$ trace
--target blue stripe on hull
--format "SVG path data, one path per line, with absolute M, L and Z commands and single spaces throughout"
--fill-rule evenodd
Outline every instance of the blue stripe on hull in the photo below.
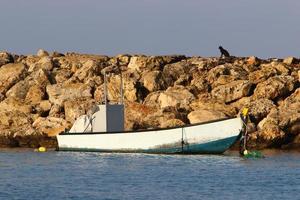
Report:
M 195 144 L 189 145 L 185 144 L 184 146 L 167 148 L 161 148 L 145 150 L 139 149 L 141 150 L 115 150 L 115 151 L 104 149 L 98 149 L 78 148 L 59 148 L 60 151 L 80 151 L 101 152 L 113 152 L 140 153 L 153 153 L 172 154 L 180 153 L 189 154 L 219 154 L 224 152 L 234 144 L 234 143 L 238 138 L 238 136 L 234 136 L 228 138 L 210 142 L 201 144 Z

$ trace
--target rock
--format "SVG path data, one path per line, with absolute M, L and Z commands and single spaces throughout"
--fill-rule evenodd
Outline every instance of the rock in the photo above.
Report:
M 199 123 L 214 120 L 227 118 L 225 114 L 221 112 L 212 110 L 208 110 L 202 109 L 203 110 L 198 110 L 190 112 L 187 116 L 191 124 Z
M 297 59 L 293 57 L 286 57 L 283 61 L 283 63 L 290 65 L 292 64 L 296 64 L 297 63 Z
M 40 118 L 36 119 L 32 125 L 32 126 L 40 132 L 45 134 L 48 136 L 55 136 L 65 131 L 65 129 L 69 128 L 71 126 L 65 120 L 60 118 L 50 117 L 45 118 L 43 117 L 38 117 Z
M 186 124 L 179 119 L 168 119 L 170 120 L 162 121 L 162 122 L 160 126 L 160 128 L 169 128 L 174 127 L 183 126 Z
M 163 69 L 163 73 L 164 77 L 169 78 L 169 85 L 170 85 L 178 79 L 181 75 L 185 75 L 190 71 L 191 67 L 187 61 L 185 60 L 181 61 L 176 63 L 170 64 L 165 65 Z
M 277 70 L 270 64 L 265 64 L 261 65 L 261 70 L 257 70 L 249 74 L 248 78 L 250 79 L 248 80 L 255 84 L 262 82 L 266 80 L 270 77 L 277 75 Z
M 272 111 L 268 114 L 269 115 L 260 122 L 259 123 L 257 127 L 258 131 L 255 132 L 249 135 L 249 141 L 250 145 L 254 143 L 257 143 L 254 145 L 258 148 L 263 148 L 280 146 L 283 143 L 285 134 L 280 128 L 279 126 L 278 115 L 278 110 L 276 109 L 272 109 Z
M 264 98 L 272 99 L 273 100 L 280 96 L 284 96 L 290 93 L 294 88 L 294 82 L 293 84 L 294 79 L 290 76 L 275 76 L 270 78 L 266 81 L 259 83 L 254 91 L 254 95 L 253 96 L 255 99 Z
M 257 123 L 268 115 L 271 110 L 276 107 L 272 101 L 268 99 L 259 99 L 254 101 L 253 101 L 249 104 L 244 107 L 249 107 L 249 113 L 248 113 L 251 120 L 252 121 Z
M 148 94 L 143 103 L 144 105 L 149 106 L 154 106 L 158 107 L 157 106 L 159 107 L 159 97 L 161 93 L 160 91 L 155 91 L 157 92 L 153 92 L 149 94 Z
M 99 76 L 101 75 L 101 71 L 103 66 L 98 65 L 98 63 L 96 61 L 92 60 L 88 60 L 84 63 L 83 63 L 82 67 L 76 71 L 72 77 L 73 78 L 78 79 L 76 80 L 82 81 L 87 80 L 87 79 L 95 76 Z
M 47 73 L 43 70 L 41 69 L 32 73 L 23 80 L 20 81 L 13 86 L 6 94 L 7 97 L 14 98 L 22 100 L 26 100 L 26 96 L 28 101 L 32 101 L 35 102 L 39 101 L 38 99 L 42 100 L 45 94 L 45 91 L 46 85 L 50 84 Z M 33 90 L 28 94 L 27 98 L 27 94 L 29 90 Z M 33 93 L 37 90 L 38 94 Z
M 127 68 L 139 71 L 144 71 L 161 70 L 164 65 L 179 61 L 185 58 L 185 56 L 178 56 L 174 55 L 176 56 L 149 56 L 151 57 L 143 56 L 135 56 L 131 57 L 130 61 Z
M 200 99 L 197 99 L 191 103 L 191 108 L 194 110 L 210 110 L 219 112 L 223 113 L 228 116 L 233 117 L 237 115 L 237 111 L 236 110 L 233 106 L 229 105 L 226 105 L 226 104 L 222 102 L 218 102 L 213 99 L 204 99 L 198 98 Z
M 13 56 L 10 54 L 6 52 L 0 52 L 0 67 L 3 65 L 13 62 L 14 62 Z
M 285 99 L 282 104 L 278 107 L 279 111 L 278 110 L 279 124 L 280 128 L 288 133 L 293 135 L 297 135 L 300 134 L 300 88 L 298 88 L 295 92 Z
M 40 87 L 41 86 L 35 85 L 34 85 L 29 88 L 25 98 L 26 103 L 27 102 L 31 102 L 29 103 L 34 104 L 38 103 L 44 99 L 45 95 L 45 89 Z
M 71 100 L 67 101 L 64 103 L 65 119 L 69 122 L 73 124 L 76 119 L 82 115 L 86 114 L 92 107 L 94 104 L 95 106 L 95 101 L 91 99 L 79 99 L 77 100 Z
M 48 72 L 52 70 L 54 66 L 52 58 L 48 56 L 43 56 L 39 61 L 31 64 L 29 66 L 28 72 L 32 72 L 37 71 L 41 69 L 46 71 L 47 72 Z
M 260 65 L 260 61 L 261 63 L 260 59 L 254 56 L 250 56 L 247 60 L 247 64 L 249 65 L 253 65 L 257 66 Z
M 144 87 L 149 91 L 151 92 L 164 89 L 168 87 L 167 86 L 165 79 L 163 75 L 160 71 L 150 71 L 145 73 L 142 78 Z
M 170 107 L 186 108 L 187 111 L 189 108 L 189 104 L 195 99 L 194 95 L 182 86 L 175 86 L 173 87 L 169 87 L 166 91 L 161 93 L 158 100 L 161 108 Z
M 49 53 L 46 51 L 42 49 L 39 49 L 37 52 L 37 56 L 41 57 L 48 56 L 49 56 Z
M 40 101 L 38 105 L 35 106 L 37 107 L 35 107 L 37 111 L 38 112 L 39 112 L 42 117 L 44 117 L 48 116 L 49 113 L 48 113 L 50 110 L 52 106 L 52 105 L 49 100 L 42 100 L 44 101 Z
M 33 112 L 33 107 L 30 105 L 26 104 L 23 100 L 19 100 L 14 98 L 7 98 L 1 102 L 0 103 L 0 109 L 1 111 L 14 112 L 18 111 L 22 112 L 26 114 L 29 114 Z
M 0 126 L 8 128 L 17 127 L 18 127 L 32 123 L 30 115 L 28 115 L 28 114 L 18 110 L 14 110 L 12 113 L 12 110 L 7 109 L 5 110 L 1 109 L 0 116 Z M 0 134 L 1 136 L 1 132 L 0 130 Z
M 60 84 L 48 85 L 46 88 L 47 93 L 49 97 L 49 99 L 52 104 L 56 104 L 62 107 L 64 102 L 67 100 L 70 100 L 82 98 L 90 98 L 92 97 L 91 90 L 90 86 L 87 85 L 82 83 L 75 83 L 73 84 L 69 84 L 63 85 L 65 84 Z
M 238 81 L 234 81 L 225 85 L 221 85 L 213 89 L 211 93 L 217 99 L 225 102 L 228 103 L 241 98 L 244 97 L 249 96 L 251 93 L 252 83 L 248 81 L 240 80 L 236 80 Z
M 15 84 L 20 80 L 26 76 L 26 69 L 25 65 L 20 63 L 14 64 L 10 63 L 10 64 L 3 65 L 0 69 L 0 93 L 5 94 L 7 90 L 8 90 Z

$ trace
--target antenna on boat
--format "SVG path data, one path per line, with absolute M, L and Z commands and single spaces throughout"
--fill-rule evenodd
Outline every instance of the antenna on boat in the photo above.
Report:
M 104 71 L 104 95 L 105 105 L 107 105 L 107 81 L 106 72 L 106 68 Z
M 121 98 L 120 96 L 121 100 L 120 104 L 122 105 L 124 100 L 123 87 L 123 81 L 122 74 L 121 70 L 119 70 L 120 76 L 120 94 Z

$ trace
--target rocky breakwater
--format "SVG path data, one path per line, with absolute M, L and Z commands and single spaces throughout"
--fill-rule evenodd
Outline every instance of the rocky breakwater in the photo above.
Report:
M 169 56 L 121 55 L 113 57 L 72 53 L 61 54 L 56 52 L 49 53 L 40 49 L 36 55 L 15 55 L 5 52 L 0 52 L 0 147 L 36 147 L 40 145 L 50 147 L 56 147 L 55 135 L 71 127 L 73 122 L 81 115 L 87 112 L 93 105 L 104 101 L 103 86 L 103 70 L 109 68 L 117 68 L 122 71 L 124 87 L 124 94 L 126 106 L 125 113 L 125 126 L 127 130 L 161 127 L 169 127 L 235 116 L 245 107 L 249 107 L 249 118 L 248 129 L 250 146 L 254 148 L 300 148 L 300 65 L 298 59 L 291 57 L 284 59 L 269 59 L 265 60 L 254 57 L 241 58 L 235 57 L 225 59 L 181 56 L 177 55 Z M 114 73 L 108 77 L 108 97 L 111 103 L 118 101 L 119 93 L 120 75 Z

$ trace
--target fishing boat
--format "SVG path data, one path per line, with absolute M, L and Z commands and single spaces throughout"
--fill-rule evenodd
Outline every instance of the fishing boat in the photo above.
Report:
M 75 122 L 69 131 L 57 135 L 58 146 L 58 150 L 63 151 L 86 151 L 109 152 L 164 153 L 169 154 L 177 153 L 194 154 L 219 154 L 224 152 L 228 149 L 242 136 L 245 129 L 243 121 L 243 117 L 238 116 L 237 118 L 223 119 L 178 127 L 155 129 L 124 131 L 124 115 L 123 90 L 121 85 L 121 101 L 117 104 L 110 104 L 107 102 L 106 73 L 104 73 L 105 91 L 105 104 L 95 106 L 89 114 L 79 117 Z

